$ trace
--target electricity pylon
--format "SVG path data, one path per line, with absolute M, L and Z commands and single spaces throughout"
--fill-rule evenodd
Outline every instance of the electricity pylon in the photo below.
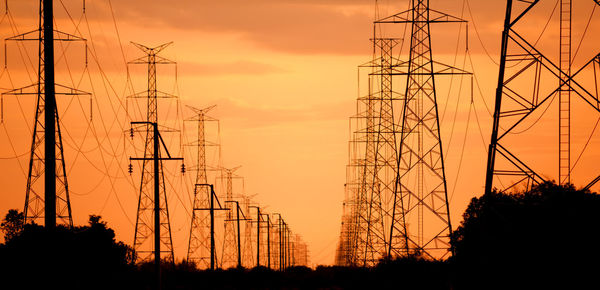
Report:
M 226 220 L 224 223 L 224 232 L 222 253 L 221 266 L 222 268 L 226 268 L 235 267 L 237 264 L 237 260 L 236 253 L 237 245 L 235 231 L 233 223 L 234 218 L 233 209 L 230 209 L 226 214 Z M 225 179 L 226 185 L 226 195 L 225 200 L 229 201 L 233 200 L 233 179 L 238 177 L 233 174 L 240 166 L 231 169 L 225 168 L 222 169 L 223 174 L 222 179 Z
M 449 237 L 451 229 L 437 102 L 435 78 L 441 75 L 469 75 L 466 71 L 433 60 L 431 49 L 430 23 L 462 23 L 466 21 L 429 8 L 429 0 L 412 0 L 411 9 L 374 21 L 373 60 L 359 67 L 370 69 L 368 95 L 358 99 L 358 114 L 351 119 L 358 124 L 350 143 L 350 164 L 348 168 L 343 223 L 336 263 L 344 265 L 373 266 L 381 258 L 421 254 L 427 258 L 440 259 L 450 255 Z M 405 24 L 410 28 L 411 34 L 409 56 L 406 62 L 396 57 L 402 39 L 380 36 L 387 24 Z M 414 233 L 408 230 L 408 224 L 413 225 Z M 399 88 L 404 89 L 403 93 L 398 92 Z
M 72 228 L 73 224 L 62 139 L 59 116 L 57 108 L 56 95 L 89 95 L 91 94 L 55 83 L 54 48 L 54 41 L 85 41 L 85 39 L 77 36 L 54 30 L 53 19 L 53 0 L 41 0 L 39 6 L 39 27 L 35 30 L 8 38 L 5 41 L 38 41 L 38 79 L 36 83 L 22 88 L 7 91 L 2 95 L 32 95 L 37 96 L 35 116 L 26 191 L 24 211 L 25 223 L 39 223 L 43 220 L 46 227 L 53 228 L 57 221 Z
M 518 1 L 508 0 L 506 10 L 502 39 L 498 82 L 496 91 L 491 140 L 488 152 L 485 192 L 489 193 L 495 188 L 502 192 L 516 190 L 528 190 L 533 186 L 553 178 L 561 184 L 572 183 L 571 175 L 574 164 L 571 162 L 572 110 L 573 101 L 578 100 L 593 112 L 600 113 L 600 100 L 597 88 L 597 77 L 600 70 L 600 55 L 596 51 L 593 56 L 576 70 L 572 69 L 574 56 L 571 49 L 572 37 L 572 0 L 559 0 L 559 20 L 558 59 L 551 59 L 538 43 L 532 44 L 525 33 L 519 29 L 522 23 L 529 20 L 527 16 L 540 1 Z M 547 160 L 535 162 L 531 158 L 540 154 L 524 154 L 518 150 L 533 140 L 527 130 L 551 123 L 541 118 L 557 96 L 558 100 L 558 152 L 557 175 L 552 174 L 540 164 Z M 588 183 L 587 188 L 593 186 L 600 178 L 600 176 Z M 589 84 L 588 79 L 592 79 L 596 84 Z M 544 134 L 552 132 L 546 128 Z M 599 6 L 600 1 L 592 0 Z
M 395 120 L 397 116 L 393 109 L 399 107 L 399 102 L 403 100 L 402 96 L 393 90 L 392 83 L 393 70 L 397 61 L 393 56 L 393 48 L 398 43 L 398 39 L 374 37 L 373 42 L 373 60 L 361 67 L 370 68 L 369 81 L 369 93 L 366 97 L 362 97 L 358 100 L 361 111 L 355 118 L 360 119 L 364 127 L 355 132 L 356 137 L 353 141 L 361 145 L 360 152 L 365 155 L 354 159 L 356 163 L 351 164 L 357 172 L 357 177 L 354 183 L 346 184 L 354 187 L 354 194 L 356 194 L 354 214 L 351 226 L 356 228 L 352 231 L 354 243 L 348 247 L 353 250 L 351 264 L 367 266 L 376 264 L 381 257 L 385 256 L 388 246 L 389 225 L 391 221 L 391 214 L 390 201 L 394 195 L 397 173 L 397 142 L 401 131 Z
M 207 140 L 206 131 L 206 126 L 207 122 L 216 122 L 217 120 L 207 115 L 207 112 L 214 108 L 213 106 L 203 109 L 198 109 L 190 107 L 196 115 L 186 121 L 197 122 L 197 140 L 189 145 L 197 148 L 197 163 L 196 168 L 190 168 L 197 172 L 195 181 L 192 213 L 187 256 L 187 261 L 196 263 L 199 268 L 210 268 L 211 247 L 210 242 L 208 237 L 210 232 L 210 214 L 204 210 L 209 208 L 211 196 L 210 187 L 199 185 L 208 183 L 207 172 L 216 169 L 207 164 L 206 152 L 207 146 L 218 146 L 218 144 Z
M 434 60 L 431 48 L 430 23 L 462 23 L 466 21 L 429 8 L 429 0 L 413 0 L 411 10 L 378 21 L 378 23 L 405 23 L 411 26 L 411 32 L 409 59 L 404 64 L 407 70 L 399 73 L 407 77 L 404 106 L 402 110 L 401 135 L 399 146 L 398 174 L 393 209 L 388 256 L 401 256 L 412 253 L 419 253 L 428 258 L 439 259 L 447 257 L 451 252 L 450 242 L 449 238 L 452 232 L 448 199 L 443 150 L 439 122 L 438 103 L 435 78 L 444 75 L 469 75 L 470 73 Z M 408 231 L 408 223 L 416 226 L 416 236 Z
M 146 134 L 143 158 L 139 158 L 142 162 L 141 178 L 134 241 L 134 249 L 138 255 L 138 261 L 151 261 L 153 257 L 170 261 L 174 258 L 166 192 L 165 187 L 162 159 L 171 159 L 170 156 L 162 158 L 160 150 L 156 150 L 156 146 L 160 146 L 157 142 L 156 130 L 151 126 L 158 127 L 158 98 L 167 98 L 175 96 L 157 91 L 156 64 L 175 64 L 174 62 L 157 55 L 173 42 L 151 48 L 140 44 L 132 43 L 138 48 L 143 51 L 146 55 L 129 62 L 128 64 L 145 64 L 149 68 L 147 77 L 148 83 L 147 90 L 134 94 L 131 98 L 143 98 L 147 100 L 146 120 L 143 124 Z M 154 241 L 151 237 L 157 230 L 160 234 L 159 239 Z M 161 249 L 157 254 L 155 248 Z M 165 143 L 160 139 L 163 145 Z
M 245 221 L 244 226 L 244 234 L 243 251 L 242 249 L 243 257 L 243 266 L 247 268 L 251 268 L 256 266 L 255 261 L 255 252 L 253 249 L 255 245 L 253 241 L 253 231 L 252 220 L 250 214 L 250 210 L 252 202 L 251 197 L 252 196 L 244 195 L 242 197 L 242 207 L 243 211 L 249 216 Z

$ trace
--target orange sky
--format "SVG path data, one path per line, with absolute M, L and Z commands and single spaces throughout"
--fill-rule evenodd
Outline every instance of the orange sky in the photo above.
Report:
M 87 38 L 90 49 L 89 78 L 84 70 L 84 46 L 73 44 L 67 48 L 68 64 L 59 60 L 57 81 L 94 92 L 92 124 L 90 120 L 90 98 L 61 97 L 59 104 L 64 129 L 70 133 L 64 139 L 75 224 L 85 223 L 88 214 L 101 214 L 117 232 L 119 239 L 131 244 L 134 232 L 139 176 L 126 174 L 127 156 L 137 155 L 133 145 L 122 132 L 129 128 L 125 108 L 133 118 L 140 116 L 135 103 L 124 99 L 133 92 L 127 82 L 125 61 L 141 55 L 128 41 L 154 46 L 174 40 L 164 55 L 178 62 L 176 81 L 173 66 L 158 69 L 160 90 L 179 95 L 183 104 L 198 107 L 217 106 L 210 114 L 220 120 L 222 164 L 227 167 L 243 166 L 236 172 L 244 178 L 243 190 L 271 212 L 280 212 L 294 231 L 308 241 L 312 264 L 331 264 L 338 239 L 347 161 L 348 117 L 354 114 L 358 83 L 356 66 L 370 59 L 370 42 L 375 4 L 373 0 L 283 0 L 173 1 L 86 1 L 86 17 L 82 16 L 81 1 L 62 0 L 69 12 L 67 16 L 60 1 L 55 1 L 57 24 L 64 31 Z M 447 97 L 448 88 L 440 81 L 440 109 L 443 115 L 442 126 L 452 221 L 456 227 L 469 200 L 482 192 L 491 118 L 497 74 L 497 62 L 505 4 L 500 1 L 469 1 L 474 20 L 462 0 L 431 0 L 431 7 L 476 22 L 469 25 L 470 52 L 483 95 L 475 87 L 474 107 L 481 126 L 481 134 L 472 114 L 465 140 L 469 102 L 468 87 L 464 89 L 457 106 L 457 94 Z M 3 188 L 0 198 L 0 215 L 12 208 L 23 209 L 28 155 L 30 143 L 34 104 L 30 97 L 4 97 L 4 120 L 0 134 L 0 183 Z M 182 178 L 177 172 L 179 164 L 169 164 L 169 172 L 175 191 L 168 195 L 176 258 L 185 257 L 189 227 L 190 189 L 187 185 L 192 172 Z M 8 69 L 0 78 L 0 89 L 29 85 L 31 77 L 31 64 L 27 72 L 16 45 L 8 44 Z M 433 26 L 434 55 L 451 64 L 456 52 L 456 37 L 465 33 L 457 25 Z M 37 22 L 37 1 L 9 1 L 10 11 L 19 33 L 34 29 Z M 546 1 L 535 10 L 523 30 L 535 36 L 540 33 L 554 4 Z M 177 118 L 191 116 L 189 111 L 178 112 L 176 101 L 163 101 L 159 113 L 165 125 L 178 127 Z M 381 17 L 408 8 L 407 1 L 378 1 Z M 144 89 L 144 68 L 131 68 L 131 82 L 136 92 Z M 592 3 L 575 9 L 575 28 L 585 26 Z M 583 44 L 575 66 L 585 60 L 598 43 L 594 40 Z M 551 24 L 539 44 L 552 50 L 552 39 L 558 31 Z M 462 45 L 458 50 L 457 66 L 472 70 Z M 573 141 L 577 155 L 591 128 L 586 127 Z M 6 16 L 0 26 L 2 38 L 16 33 Z M 552 152 L 553 147 L 524 143 L 523 150 Z M 540 129 L 528 140 L 553 140 L 546 129 Z M 170 139 L 171 152 L 179 153 L 180 139 L 176 135 Z M 594 161 L 578 166 L 580 171 L 593 175 Z M 35 44 L 25 48 L 35 62 Z M 467 148 L 457 176 L 464 139 Z M 194 133 L 186 128 L 185 140 L 191 141 Z M 597 36 L 597 24 L 587 34 Z M 594 138 L 589 148 L 597 148 L 598 140 Z M 99 75 L 102 69 L 111 86 Z M 577 43 L 581 33 L 573 32 Z M 588 150 L 589 156 L 597 155 L 595 150 Z M 118 29 L 118 39 L 110 3 Z M 361 93 L 366 87 L 362 78 Z M 455 117 L 454 134 L 450 135 Z M 241 192 L 241 182 L 235 190 Z

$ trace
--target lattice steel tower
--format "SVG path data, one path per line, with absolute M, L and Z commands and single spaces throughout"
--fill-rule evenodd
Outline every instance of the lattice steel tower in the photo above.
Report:
M 465 22 L 464 20 L 430 9 L 427 0 L 412 0 L 411 9 L 374 21 L 373 60 L 359 67 L 370 69 L 368 95 L 358 99 L 357 114 L 352 119 L 358 129 L 352 132 L 350 144 L 350 162 L 347 173 L 346 196 L 342 229 L 336 264 L 344 265 L 373 266 L 383 257 L 393 257 L 419 253 L 429 258 L 444 258 L 450 253 L 449 236 L 451 230 L 436 95 L 435 76 L 469 74 L 465 71 L 433 60 L 431 50 L 430 23 Z M 411 30 L 409 61 L 403 61 L 394 56 L 400 54 L 402 39 L 380 36 L 388 24 L 406 24 Z M 405 92 L 400 93 L 398 87 Z
M 192 121 L 197 123 L 197 140 L 191 146 L 197 147 L 197 164 L 195 169 L 197 173 L 194 188 L 194 194 L 191 223 L 187 256 L 187 260 L 195 263 L 201 268 L 210 268 L 210 263 L 211 249 L 209 237 L 210 229 L 210 214 L 206 211 L 210 206 L 210 200 L 211 196 L 210 187 L 206 186 L 202 186 L 202 184 L 208 184 L 208 180 L 207 175 L 208 171 L 216 169 L 207 165 L 206 150 L 208 146 L 217 146 L 217 144 L 207 140 L 206 131 L 206 123 L 218 121 L 206 114 L 215 107 L 213 106 L 203 109 L 198 109 L 187 106 L 194 111 L 195 116 L 187 120 Z
M 400 107 L 399 103 L 402 99 L 401 95 L 394 91 L 392 83 L 393 72 L 397 59 L 393 58 L 393 49 L 398 42 L 398 39 L 374 37 L 373 42 L 373 48 L 374 60 L 362 67 L 369 67 L 372 71 L 369 76 L 369 95 L 363 98 L 359 98 L 359 102 L 364 106 L 364 111 L 357 116 L 363 120 L 365 127 L 358 132 L 361 136 L 355 141 L 364 143 L 364 159 L 359 162 L 359 169 L 357 212 L 354 222 L 356 226 L 353 264 L 364 265 L 375 265 L 381 257 L 386 255 L 388 244 L 389 226 L 391 222 L 391 201 L 394 195 L 397 173 L 397 142 L 400 133 L 400 126 L 396 123 L 397 113 L 394 109 Z
M 156 227 L 155 222 L 155 178 L 159 179 L 160 203 L 159 217 L 160 231 L 160 255 L 162 259 L 170 261 L 174 258 L 166 192 L 165 187 L 163 169 L 163 157 L 154 155 L 154 151 L 161 152 L 154 149 L 156 139 L 154 135 L 156 131 L 149 124 L 158 124 L 157 99 L 174 96 L 157 91 L 156 65 L 176 63 L 158 55 L 162 51 L 172 43 L 163 44 L 153 48 L 136 43 L 132 43 L 138 48 L 143 51 L 146 55 L 129 62 L 128 64 L 147 64 L 147 90 L 134 94 L 131 98 L 142 98 L 147 100 L 146 125 L 146 133 L 144 151 L 144 157 L 139 159 L 142 163 L 141 179 L 134 240 L 134 249 L 138 255 L 138 261 L 149 261 L 153 259 L 155 243 L 152 238 Z M 158 164 L 159 176 L 155 176 L 155 163 Z M 158 159 L 157 163 L 152 160 Z
M 226 218 L 224 224 L 224 230 L 223 245 L 222 252 L 221 267 L 225 268 L 234 267 L 237 265 L 237 244 L 236 237 L 233 220 L 235 215 L 233 213 L 234 209 L 230 208 L 226 214 Z M 226 201 L 233 201 L 233 179 L 235 178 L 233 173 L 241 167 L 230 168 L 232 169 L 223 168 L 224 177 L 226 184 Z
M 46 227 L 54 227 L 57 222 L 72 227 L 73 225 L 61 131 L 56 99 L 56 95 L 89 95 L 89 93 L 55 83 L 54 47 L 54 41 L 86 41 L 83 38 L 62 32 L 53 30 L 53 0 L 41 0 L 39 4 L 39 27 L 35 30 L 8 38 L 5 41 L 38 41 L 38 79 L 36 83 L 25 87 L 5 92 L 3 95 L 33 95 L 37 98 L 27 182 L 24 212 L 25 222 L 42 224 L 43 220 Z
M 411 28 L 409 60 L 406 64 L 407 71 L 400 73 L 408 76 L 401 122 L 402 130 L 399 151 L 397 189 L 393 208 L 393 221 L 390 232 L 389 256 L 401 256 L 411 252 L 418 252 L 429 258 L 446 258 L 450 253 L 449 236 L 452 232 L 448 202 L 444 160 L 439 121 L 436 86 L 436 77 L 443 75 L 457 75 L 469 73 L 457 68 L 435 61 L 432 56 L 430 30 L 430 23 L 466 22 L 464 20 L 430 9 L 428 0 L 412 0 L 412 10 L 379 21 L 379 23 L 407 23 Z M 404 240 L 404 248 L 394 247 L 399 244 L 395 240 Z M 416 233 L 409 231 L 408 224 L 416 228 Z
M 500 191 L 529 190 L 532 186 L 553 178 L 560 184 L 572 183 L 572 170 L 575 165 L 571 159 L 572 118 L 573 101 L 580 100 L 583 105 L 577 109 L 590 108 L 594 112 L 600 112 L 600 99 L 598 93 L 598 78 L 600 70 L 600 55 L 596 49 L 593 57 L 576 70 L 572 70 L 574 56 L 572 52 L 572 9 L 573 5 L 571 0 L 559 0 L 559 24 L 558 57 L 553 61 L 538 43 L 539 39 L 532 46 L 525 31 L 519 28 L 540 0 L 530 1 L 508 0 L 502 36 L 501 53 L 498 82 L 495 97 L 495 106 L 492 132 L 488 155 L 485 192 L 490 193 L 495 187 Z M 531 142 L 532 135 L 526 133 L 529 129 L 552 123 L 542 117 L 556 98 L 558 99 L 558 150 L 557 175 L 551 174 L 548 169 L 540 165 L 548 160 L 534 161 L 540 150 L 533 154 L 526 154 L 518 151 Z M 587 183 L 586 189 L 592 186 L 600 179 L 600 176 Z M 599 0 L 592 0 L 590 4 L 600 5 Z M 552 132 L 546 128 L 543 133 Z M 594 79 L 591 85 L 588 79 Z
M 256 255 L 254 250 L 253 233 L 254 228 L 252 225 L 250 211 L 252 200 L 250 196 L 244 195 L 242 197 L 242 204 L 243 212 L 248 216 L 245 221 L 244 226 L 244 232 L 243 251 L 242 249 L 243 257 L 243 266 L 247 268 L 251 268 L 256 266 L 255 261 Z

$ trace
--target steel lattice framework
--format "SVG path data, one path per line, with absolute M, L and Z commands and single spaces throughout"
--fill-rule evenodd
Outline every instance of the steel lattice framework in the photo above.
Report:
M 250 210 L 252 201 L 250 196 L 244 195 L 242 198 L 242 205 L 243 211 L 248 217 L 244 222 L 244 226 L 243 253 L 243 266 L 247 268 L 251 268 L 256 266 L 255 260 L 256 256 L 254 249 L 255 244 L 253 241 L 253 231 L 252 222 L 250 214 Z
M 188 107 L 194 111 L 195 116 L 186 121 L 197 122 L 197 139 L 194 143 L 188 145 L 196 147 L 197 151 L 197 163 L 196 168 L 191 168 L 197 172 L 194 187 L 194 195 L 189 239 L 187 257 L 187 261 L 194 262 L 200 268 L 210 268 L 211 247 L 209 238 L 210 230 L 210 214 L 206 211 L 210 206 L 210 200 L 211 196 L 210 187 L 201 185 L 208 183 L 207 172 L 213 170 L 217 169 L 207 164 L 206 152 L 207 146 L 219 146 L 214 142 L 208 141 L 206 134 L 206 126 L 207 122 L 216 122 L 217 120 L 207 115 L 207 112 L 214 108 L 213 106 L 203 109 L 199 109 Z
M 5 41 L 38 41 L 38 79 L 36 83 L 25 87 L 7 91 L 2 95 L 32 95 L 37 97 L 29 164 L 24 211 L 25 222 L 41 224 L 43 220 L 55 219 L 58 223 L 72 227 L 73 224 L 60 123 L 55 95 L 90 95 L 89 93 L 55 83 L 54 72 L 54 41 L 87 41 L 80 37 L 62 32 L 53 30 L 53 0 L 41 0 L 39 4 L 39 25 L 38 29 L 11 37 Z M 57 218 L 49 217 L 46 208 L 48 201 L 55 210 L 49 207 L 50 214 Z M 54 200 L 47 200 L 48 193 Z
M 134 249 L 138 256 L 138 261 L 151 261 L 154 255 L 153 236 L 155 229 L 155 214 L 159 215 L 160 253 L 161 259 L 172 262 L 174 258 L 166 192 L 163 171 L 163 159 L 168 159 L 160 157 L 160 151 L 155 149 L 156 143 L 155 134 L 158 130 L 153 129 L 150 124 L 158 125 L 158 98 L 167 98 L 175 96 L 157 91 L 156 65 L 165 64 L 174 64 L 174 62 L 158 55 L 162 51 L 172 43 L 168 43 L 152 48 L 140 44 L 134 43 L 136 47 L 143 51 L 146 55 L 129 62 L 128 64 L 138 64 L 147 65 L 147 90 L 135 94 L 130 98 L 142 98 L 147 100 L 147 110 L 145 130 L 146 134 L 144 150 L 144 157 L 140 159 L 142 163 L 141 179 L 134 239 Z M 155 213 L 155 189 L 157 183 L 159 187 L 159 211 Z M 155 156 L 155 150 L 159 156 Z M 155 158 L 159 162 L 153 162 Z M 154 164 L 158 164 L 157 170 Z M 156 171 L 159 176 L 155 176 Z M 156 178 L 161 182 L 156 182 Z
M 222 254 L 221 264 L 221 268 L 228 268 L 237 266 L 237 247 L 236 236 L 233 222 L 235 218 L 233 212 L 234 209 L 230 207 L 226 214 L 226 218 L 224 222 L 224 230 Z M 233 201 L 233 186 L 234 172 L 241 167 L 230 168 L 223 168 L 224 177 L 226 184 L 226 192 L 225 201 Z
M 335 264 L 346 265 L 371 266 L 384 257 L 393 257 L 419 253 L 427 257 L 436 259 L 445 257 L 450 253 L 449 236 L 451 229 L 438 115 L 435 77 L 441 75 L 458 75 L 471 73 L 433 60 L 431 50 L 430 23 L 466 22 L 461 19 L 430 9 L 427 0 L 413 0 L 409 10 L 375 21 L 373 43 L 373 60 L 359 67 L 369 69 L 369 95 L 358 98 L 357 115 L 350 120 L 359 128 L 352 132 L 350 144 L 350 163 L 347 170 L 346 196 L 340 241 Z M 377 28 L 389 24 L 405 24 L 411 27 L 411 40 L 408 61 L 403 61 L 393 56 L 399 54 L 401 39 L 379 37 Z M 396 91 L 400 85 L 404 84 L 404 93 Z M 409 231 L 409 223 L 417 229 L 414 233 Z
M 600 67 L 600 54 L 596 54 L 576 70 L 572 70 L 573 57 L 571 48 L 572 36 L 572 0 L 560 0 L 558 54 L 558 61 L 553 61 L 527 39 L 519 30 L 519 26 L 535 6 L 539 4 L 541 0 L 527 1 L 518 1 L 508 0 L 502 36 L 501 57 L 497 89 L 496 89 L 493 125 L 487 165 L 485 192 L 489 193 L 495 188 L 501 191 L 528 189 L 535 185 L 550 179 L 557 179 L 560 184 L 571 183 L 571 172 L 574 165 L 571 161 L 571 138 L 572 100 L 580 99 L 595 111 L 600 113 L 600 100 L 597 89 L 597 78 Z M 539 123 L 538 113 L 551 104 L 558 95 L 558 175 L 553 175 L 543 171 L 532 162 L 524 159 L 525 155 L 515 152 L 519 145 L 515 145 L 514 135 L 524 133 L 519 130 L 529 122 Z M 584 81 L 586 71 L 593 71 L 596 90 L 591 89 Z M 590 181 L 586 188 L 595 184 L 600 178 Z M 596 4 L 600 5 L 600 1 L 594 0 Z

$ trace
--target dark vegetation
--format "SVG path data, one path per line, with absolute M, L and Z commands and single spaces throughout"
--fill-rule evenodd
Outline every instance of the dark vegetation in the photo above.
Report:
M 568 187 L 545 182 L 529 192 L 506 194 L 496 192 L 473 199 L 464 214 L 462 223 L 454 232 L 452 239 L 455 255 L 447 261 L 431 261 L 415 257 L 393 260 L 383 260 L 374 268 L 318 266 L 315 270 L 304 267 L 293 267 L 281 273 L 264 268 L 199 271 L 192 265 L 184 262 L 163 265 L 164 289 L 595 289 L 599 267 L 600 249 L 597 245 L 600 237 L 600 195 Z M 59 227 L 54 233 L 36 225 L 22 225 L 22 214 L 11 209 L 2 222 L 0 228 L 4 232 L 6 242 L 0 246 L 0 274 L 3 284 L 22 289 L 44 288 L 50 289 L 100 289 L 152 289 L 153 269 L 151 264 L 133 265 L 134 253 L 130 247 L 115 240 L 114 233 L 99 216 L 90 216 L 89 225 L 69 229 Z
M 569 285 L 565 289 L 588 289 L 587 285 L 597 284 L 592 288 L 598 288 L 597 282 L 592 279 L 598 275 L 600 256 L 600 248 L 598 244 L 600 236 L 600 196 L 585 190 L 576 190 L 572 185 L 562 186 L 547 182 L 534 187 L 531 191 L 506 194 L 495 192 L 472 199 L 463 216 L 463 222 L 454 232 L 452 240 L 456 255 L 450 260 L 455 274 L 457 288 L 476 285 L 485 289 L 540 289 L 544 288 L 555 289 L 560 285 Z

